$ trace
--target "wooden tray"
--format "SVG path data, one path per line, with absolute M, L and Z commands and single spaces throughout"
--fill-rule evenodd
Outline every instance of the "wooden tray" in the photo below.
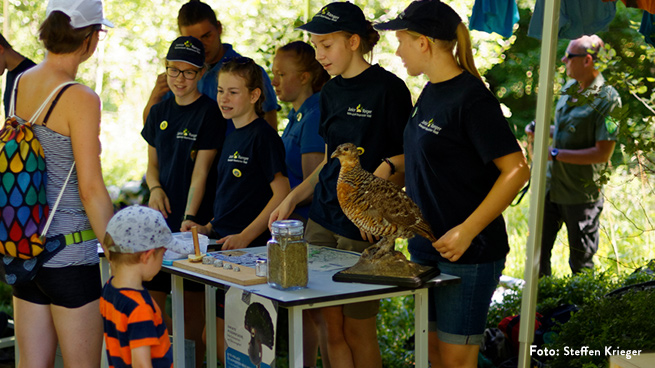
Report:
M 208 276 L 224 280 L 241 285 L 253 285 L 267 283 L 267 277 L 260 277 L 255 275 L 255 268 L 247 267 L 229 262 L 224 262 L 224 264 L 230 264 L 233 266 L 239 266 L 240 271 L 235 273 L 234 269 L 225 269 L 206 264 L 189 262 L 188 260 L 178 260 L 173 262 L 173 266 L 198 273 Z

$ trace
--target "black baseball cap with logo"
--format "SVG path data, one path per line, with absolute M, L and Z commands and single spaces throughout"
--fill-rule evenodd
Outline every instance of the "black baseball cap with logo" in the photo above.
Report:
M 334 2 L 325 6 L 313 17 L 311 21 L 301 26 L 296 28 L 314 34 L 322 35 L 341 31 L 345 31 L 355 34 L 364 35 L 367 33 L 368 23 L 361 9 L 357 6 L 349 2 Z
M 196 38 L 189 36 L 184 37 L 178 37 L 171 45 L 165 60 L 172 61 L 185 62 L 201 69 L 204 65 L 205 59 L 205 51 L 202 42 Z
M 386 22 L 375 24 L 374 28 L 379 31 L 394 30 L 410 30 L 435 39 L 449 41 L 457 38 L 456 30 L 461 20 L 459 16 L 449 5 L 445 4 L 438 0 L 420 0 L 412 2 L 396 19 Z

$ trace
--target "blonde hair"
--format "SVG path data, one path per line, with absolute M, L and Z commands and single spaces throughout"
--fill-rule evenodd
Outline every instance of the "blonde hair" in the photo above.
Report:
M 103 244 L 105 250 L 107 250 L 107 254 L 105 255 L 109 261 L 113 264 L 118 265 L 129 265 L 138 264 L 140 261 L 140 257 L 143 252 L 131 253 L 110 252 L 108 249 L 116 244 L 113 239 L 109 233 L 106 233 Z
M 457 27 L 456 34 L 457 38 L 453 40 L 442 40 L 432 38 L 414 31 L 406 30 L 409 34 L 416 38 L 424 36 L 438 47 L 443 50 L 451 52 L 455 51 L 454 57 L 458 65 L 463 69 L 467 71 L 478 79 L 483 80 L 475 65 L 472 50 L 470 35 L 466 26 L 460 22 Z

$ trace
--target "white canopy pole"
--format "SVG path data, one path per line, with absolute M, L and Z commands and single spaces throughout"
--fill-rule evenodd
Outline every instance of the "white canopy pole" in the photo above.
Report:
M 544 1 L 544 13 L 541 49 L 539 82 L 537 102 L 533 165 L 531 175 L 531 194 L 529 216 L 529 234 L 527 243 L 523 295 L 521 309 L 521 321 L 519 335 L 519 367 L 529 368 L 531 353 L 530 347 L 533 341 L 536 306 L 538 287 L 538 277 L 545 196 L 545 176 L 548 158 L 547 150 L 549 141 L 551 115 L 553 96 L 555 62 L 557 49 L 560 0 Z

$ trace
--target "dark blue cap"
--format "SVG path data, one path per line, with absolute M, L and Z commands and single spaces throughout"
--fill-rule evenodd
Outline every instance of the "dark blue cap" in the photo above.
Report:
M 421 0 L 412 2 L 396 19 L 374 25 L 374 29 L 382 31 L 387 30 L 410 30 L 435 39 L 449 41 L 457 38 L 456 30 L 461 20 L 459 16 L 449 5 L 445 4 L 438 0 Z

